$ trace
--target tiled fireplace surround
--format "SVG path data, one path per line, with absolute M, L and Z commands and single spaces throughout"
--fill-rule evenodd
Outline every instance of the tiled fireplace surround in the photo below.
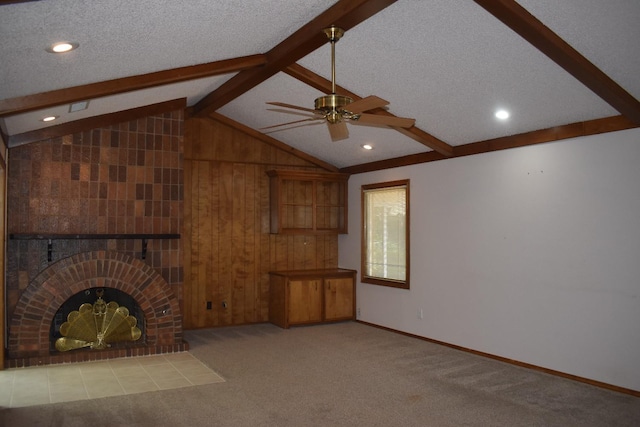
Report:
M 8 352 L 6 368 L 181 351 L 189 348 L 183 337 L 181 309 L 183 269 L 180 239 L 151 238 L 143 243 L 140 235 L 176 236 L 181 232 L 183 197 L 183 114 L 181 110 L 135 120 L 122 124 L 12 148 L 9 153 L 8 190 L 8 247 L 7 278 Z M 101 287 L 115 288 L 132 296 L 144 314 L 145 342 L 101 350 L 82 349 L 62 352 L 50 350 L 50 326 L 56 311 L 70 297 L 85 290 Z M 56 240 L 42 239 L 43 235 L 54 235 Z

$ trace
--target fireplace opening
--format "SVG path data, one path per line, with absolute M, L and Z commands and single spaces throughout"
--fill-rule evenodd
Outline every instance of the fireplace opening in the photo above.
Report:
M 83 304 L 95 304 L 100 298 L 106 303 L 115 303 L 117 306 L 126 308 L 128 315 L 136 319 L 135 325 L 141 332 L 140 338 L 134 341 L 123 340 L 109 343 L 109 347 L 114 348 L 125 348 L 129 346 L 135 346 L 146 343 L 145 324 L 144 314 L 140 307 L 132 296 L 118 289 L 106 287 L 95 287 L 84 290 L 73 295 L 62 304 L 55 314 L 51 323 L 50 336 L 50 351 L 58 351 L 56 348 L 56 341 L 64 336 L 59 329 L 63 324 L 69 320 L 69 314 L 73 312 L 78 312 Z

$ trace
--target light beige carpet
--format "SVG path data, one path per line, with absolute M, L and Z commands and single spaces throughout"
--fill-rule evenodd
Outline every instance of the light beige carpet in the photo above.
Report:
M 185 338 L 190 344 L 189 352 L 224 378 L 225 382 L 155 392 L 0 410 L 0 426 L 108 426 L 119 425 L 147 427 L 166 426 L 274 426 L 282 427 L 331 426 L 456 426 L 540 426 L 565 427 L 638 426 L 640 418 L 640 399 L 630 396 L 495 361 L 355 322 L 284 329 L 268 324 L 186 331 Z

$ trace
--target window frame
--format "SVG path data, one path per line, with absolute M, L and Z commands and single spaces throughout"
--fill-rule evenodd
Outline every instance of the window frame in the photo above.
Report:
M 361 282 L 404 289 L 410 289 L 410 179 L 405 179 L 378 183 L 361 185 Z M 405 210 L 405 267 L 406 269 L 405 280 L 399 280 L 367 275 L 366 262 L 368 256 L 367 227 L 365 194 L 367 191 L 387 189 L 394 187 L 404 187 L 406 192 L 405 199 L 406 203 Z

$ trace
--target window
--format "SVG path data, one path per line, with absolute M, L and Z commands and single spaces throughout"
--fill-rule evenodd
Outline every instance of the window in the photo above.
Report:
M 362 282 L 375 284 L 409 289 L 409 180 L 390 182 L 366 185 L 362 185 Z

